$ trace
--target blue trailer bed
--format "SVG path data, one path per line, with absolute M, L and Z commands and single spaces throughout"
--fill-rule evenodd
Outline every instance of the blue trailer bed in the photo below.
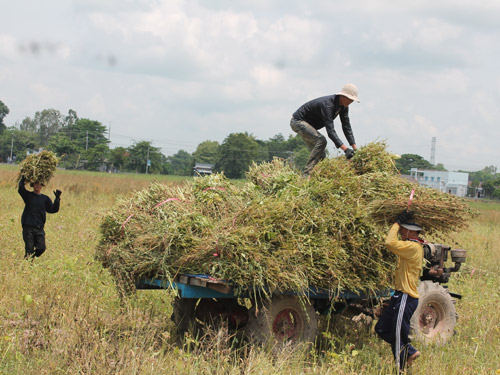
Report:
M 208 275 L 198 274 L 191 275 L 189 274 L 178 275 L 175 281 L 171 282 L 167 280 L 158 278 L 147 278 L 142 280 L 136 285 L 137 289 L 177 289 L 180 298 L 223 298 L 227 299 L 240 298 L 247 298 L 250 296 L 245 294 L 236 296 L 230 282 L 223 280 L 214 279 Z M 391 295 L 391 290 L 383 290 L 378 292 L 374 295 L 363 291 L 340 291 L 338 292 L 322 288 L 310 287 L 304 295 L 311 299 L 332 299 L 333 297 L 350 300 L 371 298 L 376 297 L 386 297 Z M 291 295 L 296 296 L 300 293 L 293 291 L 289 291 L 278 294 L 283 295 Z

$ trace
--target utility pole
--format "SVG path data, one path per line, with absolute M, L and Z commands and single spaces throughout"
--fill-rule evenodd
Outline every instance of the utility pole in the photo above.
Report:
M 149 151 L 150 149 L 148 145 L 147 155 L 146 168 L 146 175 L 148 172 L 148 167 L 150 162 L 149 159 Z
M 86 132 L 86 151 L 88 148 L 88 129 Z
M 111 129 L 111 124 L 110 122 L 108 133 L 108 141 L 110 141 Z
M 10 159 L 12 163 L 13 159 L 12 159 L 13 157 L 13 138 L 14 138 L 12 135 L 11 144 Z

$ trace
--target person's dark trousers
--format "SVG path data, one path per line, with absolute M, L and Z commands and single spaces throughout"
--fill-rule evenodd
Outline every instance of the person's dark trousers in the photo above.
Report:
M 304 169 L 304 175 L 309 175 L 312 170 L 317 163 L 325 158 L 326 158 L 326 150 L 327 142 L 326 138 L 313 127 L 305 121 L 299 120 L 292 118 L 290 123 L 292 130 L 301 136 L 310 152 L 310 156 L 308 160 Z
M 45 251 L 46 247 L 45 240 L 45 233 L 43 228 L 27 226 L 23 226 L 23 239 L 25 243 L 25 259 L 30 259 L 34 257 L 38 257 L 42 255 Z
M 412 355 L 417 351 L 410 343 L 409 335 L 410 331 L 410 320 L 418 305 L 418 298 L 414 298 L 403 292 L 396 291 L 391 298 L 389 306 L 384 309 L 380 318 L 375 327 L 375 332 L 385 341 L 391 344 L 392 351 L 398 368 L 403 370 L 406 365 L 407 358 Z

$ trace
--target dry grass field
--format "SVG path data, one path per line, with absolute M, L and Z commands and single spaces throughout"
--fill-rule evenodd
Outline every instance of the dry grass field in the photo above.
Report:
M 111 207 L 119 196 L 144 187 L 153 179 L 168 183 L 181 183 L 180 179 L 163 176 L 123 175 L 60 171 L 43 192 L 53 198 L 52 191 L 58 188 L 63 191 L 60 213 L 48 216 L 46 227 L 47 251 L 42 257 L 31 262 L 25 262 L 20 220 L 24 204 L 17 192 L 15 167 L 1 165 L 0 173 L 0 374 L 259 374 L 395 374 L 389 346 L 377 339 L 369 329 L 360 329 L 347 320 L 336 319 L 334 327 L 325 332 L 320 347 L 299 347 L 276 354 L 272 351 L 243 344 L 222 330 L 208 332 L 203 338 L 187 337 L 181 344 L 174 339 L 171 320 L 171 295 L 164 291 L 141 291 L 127 305 L 121 304 L 113 281 L 106 270 L 92 258 L 99 236 L 98 227 L 103 214 Z M 456 234 L 456 242 L 468 252 L 467 262 L 459 273 L 453 275 L 449 286 L 452 291 L 464 295 L 456 306 L 459 317 L 454 338 L 443 347 L 416 345 L 422 354 L 408 374 L 500 374 L 500 203 L 470 202 L 480 213 L 468 231 Z

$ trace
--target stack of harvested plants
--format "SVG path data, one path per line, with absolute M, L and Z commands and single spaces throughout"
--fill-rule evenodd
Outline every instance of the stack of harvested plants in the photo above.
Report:
M 233 282 L 236 294 L 264 292 L 268 294 L 292 290 L 300 293 L 312 286 L 329 289 L 334 294 L 341 290 L 376 290 L 390 286 L 394 260 L 393 255 L 384 248 L 384 238 L 389 226 L 407 205 L 410 192 L 415 191 L 412 207 L 416 212 L 416 219 L 429 231 L 439 233 L 464 228 L 471 211 L 459 198 L 415 185 L 401 178 L 384 143 L 376 143 L 360 148 L 350 162 L 343 157 L 322 160 L 315 168 L 308 179 L 281 160 L 252 166 L 247 174 L 248 183 L 234 185 L 221 174 L 199 177 L 180 186 L 173 187 L 154 183 L 148 188 L 120 201 L 106 216 L 101 225 L 101 239 L 95 255 L 112 272 L 122 293 L 133 291 L 135 283 L 145 277 L 161 277 L 172 281 L 179 273 L 204 274 Z
M 44 150 L 36 154 L 29 154 L 20 164 L 20 171 L 18 177 L 18 181 L 23 175 L 26 182 L 31 183 L 39 182 L 45 185 L 54 175 L 58 163 L 58 159 L 54 153 L 50 151 Z

